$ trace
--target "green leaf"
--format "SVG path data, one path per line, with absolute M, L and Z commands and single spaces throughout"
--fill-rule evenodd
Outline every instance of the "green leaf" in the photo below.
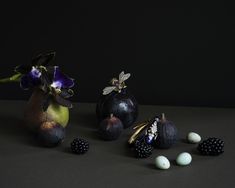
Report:
M 73 96 L 74 94 L 73 90 L 71 89 L 61 89 L 61 93 L 60 91 L 59 95 L 64 98 L 69 98 Z
M 53 59 L 55 58 L 56 52 L 50 52 L 48 53 L 40 54 L 35 57 L 32 59 L 32 63 L 30 63 L 34 66 L 46 66 L 51 65 Z
M 33 66 L 27 65 L 19 65 L 15 67 L 14 71 L 18 73 L 25 74 L 29 73 L 31 71 L 32 67 Z
M 46 86 L 50 86 L 52 84 L 52 80 L 51 77 L 45 69 L 41 69 L 41 79 L 42 83 L 46 85 Z
M 44 112 L 47 110 L 50 104 L 51 99 L 51 95 L 48 94 L 44 97 L 42 107 Z
M 22 76 L 23 75 L 19 73 L 14 75 L 13 76 L 1 79 L 0 78 L 0 83 L 16 82 L 19 82 Z
M 59 104 L 66 107 L 71 108 L 73 107 L 72 103 L 70 101 L 63 98 L 57 94 L 55 95 L 55 99 L 58 103 Z

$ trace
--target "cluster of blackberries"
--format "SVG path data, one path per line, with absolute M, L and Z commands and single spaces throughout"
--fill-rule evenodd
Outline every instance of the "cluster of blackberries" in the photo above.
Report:
M 224 151 L 224 141 L 218 138 L 212 137 L 210 138 L 209 138 L 200 143 L 197 148 L 201 155 L 219 155 L 223 153 Z M 136 140 L 134 144 L 133 145 L 134 152 L 136 157 L 139 158 L 145 158 L 149 157 L 152 153 L 153 149 L 153 146 L 145 142 L 145 140 Z
M 80 138 L 76 138 L 72 141 L 71 145 L 71 149 L 73 153 L 78 154 L 82 154 L 86 153 L 89 149 L 89 143 L 85 140 Z
M 219 155 L 223 153 L 224 151 L 224 141 L 218 138 L 212 137 L 213 138 L 209 138 L 200 143 L 197 148 L 199 152 L 203 155 Z M 145 158 L 149 157 L 152 153 L 153 149 L 154 149 L 152 145 L 149 144 L 143 139 L 139 140 L 136 140 L 134 144 L 133 145 L 133 149 L 136 157 L 139 158 Z M 71 146 L 71 151 L 74 153 L 78 154 L 82 154 L 86 153 L 89 149 L 89 143 L 85 140 L 80 138 L 76 138 L 72 141 Z
M 203 155 L 219 155 L 223 153 L 224 152 L 223 147 L 224 149 L 224 141 L 220 140 L 222 139 L 211 137 L 213 138 L 209 138 L 205 140 L 201 143 L 199 144 L 197 148 L 199 152 Z
M 137 140 L 134 144 L 134 151 L 137 158 L 145 158 L 149 157 L 152 153 L 153 149 L 152 145 L 148 144 L 143 140 Z

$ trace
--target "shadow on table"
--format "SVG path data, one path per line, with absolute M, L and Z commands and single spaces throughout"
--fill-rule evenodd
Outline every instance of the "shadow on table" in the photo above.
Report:
M 19 135 L 23 133 L 25 133 L 24 130 L 23 124 L 23 120 L 19 118 L 12 116 L 4 116 L 0 115 L 0 119 L 1 123 L 0 128 L 0 134 L 4 134 L 6 136 L 15 135 Z
M 98 140 L 100 140 L 98 132 L 98 122 L 95 113 L 87 112 L 83 112 L 83 111 L 78 113 L 74 112 L 71 112 L 71 120 L 70 122 L 71 126 L 68 126 L 67 131 L 67 132 L 72 134 L 73 136 L 75 131 L 78 132 L 76 136 L 80 136 L 85 139 Z
M 155 170 L 157 169 L 154 163 L 148 163 L 146 166 L 147 168 Z M 158 170 L 160 170 L 159 168 Z
M 188 140 L 185 138 L 180 138 L 179 141 L 186 144 L 189 144 Z
M 20 118 L 12 116 L 5 116 L 1 115 L 0 118 L 1 122 L 0 129 L 0 137 L 5 139 L 9 139 L 14 142 L 21 143 L 28 145 L 39 146 L 37 142 L 35 140 L 35 135 L 31 132 L 25 127 L 24 126 L 24 122 L 22 118 Z
M 77 113 L 73 112 L 71 114 L 71 123 L 76 126 L 76 125 L 78 126 L 87 128 L 92 129 L 96 129 L 98 125 L 98 123 L 95 113 L 87 112 L 81 112 Z
M 126 141 L 122 139 L 120 140 L 114 141 L 107 141 L 109 142 L 110 142 L 110 144 L 107 148 L 107 151 L 110 153 L 120 156 L 128 158 L 132 158 L 134 159 L 136 158 L 135 155 L 134 149 L 128 145 L 127 141 Z M 108 142 L 106 141 L 104 141 L 104 142 Z

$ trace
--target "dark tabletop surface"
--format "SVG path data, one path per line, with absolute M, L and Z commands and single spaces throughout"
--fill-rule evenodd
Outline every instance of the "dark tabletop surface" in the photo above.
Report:
M 22 128 L 22 115 L 26 102 L 22 101 L 0 101 L 0 180 L 0 188 L 22 188 L 73 187 L 79 188 L 84 187 L 119 187 L 181 187 L 200 188 L 205 187 L 209 188 L 234 187 L 235 179 L 234 171 L 235 147 L 235 109 L 211 108 L 174 107 L 166 106 L 140 106 L 140 114 L 137 123 L 146 120 L 155 115 L 164 112 L 168 118 L 175 123 L 179 131 L 181 140 L 173 148 L 166 150 L 155 150 L 152 156 L 146 159 L 137 159 L 132 156 L 130 149 L 125 145 L 132 129 L 125 130 L 120 139 L 112 142 L 107 142 L 100 140 L 96 133 L 97 124 L 95 116 L 95 104 L 75 104 L 71 112 L 70 122 L 67 131 L 66 138 L 62 145 L 55 148 L 44 148 L 37 145 L 29 132 Z M 189 131 L 194 131 L 200 134 L 204 138 L 212 136 L 222 138 L 225 142 L 225 153 L 217 157 L 199 156 L 195 150 L 196 145 L 186 143 L 184 139 Z M 71 154 L 69 148 L 70 142 L 77 136 L 87 139 L 90 143 L 90 150 L 83 156 Z M 185 167 L 181 167 L 174 164 L 174 160 L 179 153 L 184 151 L 191 152 L 193 159 L 192 164 Z M 156 169 L 154 165 L 154 158 L 159 155 L 166 155 L 171 161 L 171 168 L 165 171 Z

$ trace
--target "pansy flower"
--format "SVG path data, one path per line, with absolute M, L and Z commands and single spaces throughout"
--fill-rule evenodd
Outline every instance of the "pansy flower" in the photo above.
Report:
M 62 72 L 61 71 L 58 66 L 54 66 L 54 71 L 53 75 L 52 82 L 50 85 L 53 91 L 54 90 L 53 94 L 56 101 L 60 104 L 67 107 L 72 108 L 72 103 L 66 99 L 69 98 L 73 96 L 73 90 L 71 89 L 74 85 L 74 79 L 71 78 L 66 75 Z
M 38 86 L 41 84 L 41 74 L 40 70 L 36 68 L 33 66 L 32 65 L 32 69 L 26 74 L 22 76 L 20 81 L 20 85 L 22 89 L 27 89 Z
M 51 85 L 52 88 L 53 86 L 53 88 L 61 90 L 62 89 L 69 89 L 73 87 L 74 85 L 74 79 L 71 78 L 66 75 L 60 71 L 59 67 L 57 66 L 54 67 L 54 72 L 53 81 Z
M 22 89 L 28 89 L 37 87 L 41 89 L 45 94 L 45 99 L 42 105 L 44 111 L 47 109 L 51 101 L 55 101 L 61 105 L 71 108 L 72 107 L 72 103 L 66 99 L 73 96 L 73 90 L 71 89 L 74 85 L 74 80 L 61 72 L 58 66 L 54 65 L 53 60 L 55 57 L 55 52 L 48 52 L 50 53 L 40 54 L 32 59 L 31 65 L 20 65 L 15 68 L 16 74 L 11 77 L 0 80 L 0 82 L 19 81 Z

